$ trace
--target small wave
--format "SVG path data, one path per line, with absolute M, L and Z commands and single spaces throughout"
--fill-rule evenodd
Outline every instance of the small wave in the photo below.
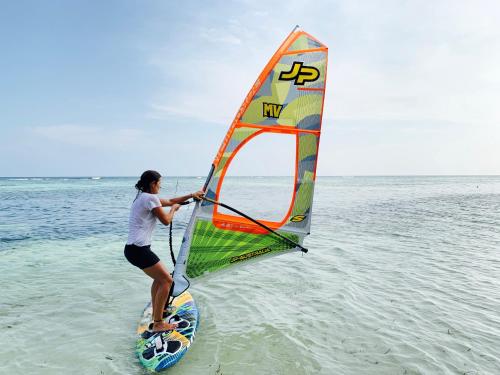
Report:
M 26 178 L 10 178 L 7 180 L 12 181 L 27 181 L 30 179 Z
M 21 241 L 32 238 L 29 236 L 21 236 L 17 237 L 0 237 L 0 242 L 8 243 L 9 242 Z

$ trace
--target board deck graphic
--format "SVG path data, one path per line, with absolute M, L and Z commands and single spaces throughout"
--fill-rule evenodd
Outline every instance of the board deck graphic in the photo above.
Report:
M 186 353 L 193 342 L 199 323 L 199 313 L 193 298 L 189 292 L 185 292 L 175 298 L 172 304 L 173 309 L 172 314 L 165 318 L 170 322 L 174 322 L 178 324 L 178 328 L 173 331 L 169 331 L 159 334 L 150 334 L 147 329 L 152 321 L 152 307 L 150 302 L 145 307 L 137 329 L 138 338 L 136 346 L 136 353 L 142 365 L 149 370 L 157 372 L 169 368 L 179 361 Z

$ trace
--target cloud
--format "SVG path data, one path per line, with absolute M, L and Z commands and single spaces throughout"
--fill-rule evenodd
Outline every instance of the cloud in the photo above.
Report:
M 117 149 L 124 150 L 143 141 L 145 137 L 144 132 L 138 129 L 109 129 L 93 126 L 87 126 L 68 124 L 63 125 L 43 126 L 39 126 L 31 128 L 33 133 L 37 136 L 53 141 L 64 144 L 94 149 Z
M 182 102 L 187 104 L 178 105 L 177 107 L 171 105 L 153 104 L 150 105 L 151 111 L 145 116 L 148 118 L 158 120 L 172 120 L 172 118 L 180 118 L 187 121 L 196 122 L 222 124 L 227 124 L 230 118 L 222 117 L 216 113 L 211 114 L 214 108 L 212 106 L 207 112 L 202 109 L 205 102 L 202 97 L 195 97 L 194 95 L 190 95 L 186 100 L 179 100 Z
M 167 81 L 174 77 L 182 77 L 183 82 L 174 88 L 167 87 L 164 91 L 158 93 L 150 105 L 151 111 L 146 115 L 150 118 L 165 119 L 172 116 L 197 121 L 222 124 L 228 126 L 231 122 L 238 109 L 252 85 L 259 72 L 255 66 L 247 69 L 241 67 L 249 64 L 245 62 L 234 64 L 223 60 L 207 59 L 188 59 L 182 64 L 166 62 L 160 66 Z
M 500 121 L 500 116 L 495 105 L 499 98 L 497 87 L 500 80 L 500 33 L 495 16 L 500 8 L 493 2 L 484 2 L 487 7 L 478 7 L 472 4 L 448 1 L 433 3 L 385 1 L 373 3 L 346 1 L 334 4 L 324 1 L 315 3 L 314 12 L 302 12 L 311 6 L 300 2 L 292 2 L 284 8 L 271 4 L 263 10 L 249 2 L 243 1 L 216 27 L 201 25 L 198 31 L 200 38 L 189 45 L 181 44 L 174 57 L 170 48 L 158 49 L 152 59 L 164 77 L 166 88 L 152 97 L 150 117 L 174 116 L 228 123 L 235 113 L 258 74 L 297 19 L 311 32 L 330 47 L 329 81 L 327 88 L 325 119 L 363 119 L 459 121 Z M 216 7 L 211 11 L 225 14 L 225 10 Z M 280 14 L 280 18 L 270 23 L 273 14 Z M 168 85 L 175 80 L 176 85 Z
M 408 2 L 403 5 L 397 2 L 370 3 L 342 2 L 342 11 L 349 24 L 340 24 L 337 35 L 332 32 L 330 36 L 340 42 L 340 46 L 331 46 L 330 80 L 328 86 L 327 106 L 332 108 L 331 116 L 339 118 L 403 119 L 466 122 L 500 122 L 500 115 L 494 104 L 500 97 L 497 88 L 500 78 L 500 31 L 497 20 L 500 9 L 498 4 L 484 1 L 485 7 L 462 2 L 444 2 L 433 3 Z M 348 31 L 345 26 L 353 26 Z
M 212 43 L 224 43 L 238 45 L 242 43 L 241 39 L 224 30 L 219 29 L 211 27 L 213 28 L 201 28 L 200 33 L 200 37 Z

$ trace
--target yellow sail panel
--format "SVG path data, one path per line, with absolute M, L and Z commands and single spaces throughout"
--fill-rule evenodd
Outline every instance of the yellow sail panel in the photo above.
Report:
M 281 57 L 265 79 L 263 83 L 250 102 L 240 118 L 240 122 L 247 124 L 274 126 L 278 125 L 294 127 L 298 129 L 319 129 L 320 122 L 319 117 L 322 111 L 325 84 L 327 55 L 326 51 L 318 51 L 314 52 L 303 52 L 296 54 L 288 54 Z

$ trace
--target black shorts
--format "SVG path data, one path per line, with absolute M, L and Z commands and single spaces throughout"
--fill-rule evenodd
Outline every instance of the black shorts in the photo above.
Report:
M 124 254 L 128 261 L 133 265 L 141 269 L 144 269 L 152 266 L 159 262 L 160 260 L 156 254 L 151 250 L 150 245 L 144 246 L 140 246 L 127 244 L 124 250 Z

